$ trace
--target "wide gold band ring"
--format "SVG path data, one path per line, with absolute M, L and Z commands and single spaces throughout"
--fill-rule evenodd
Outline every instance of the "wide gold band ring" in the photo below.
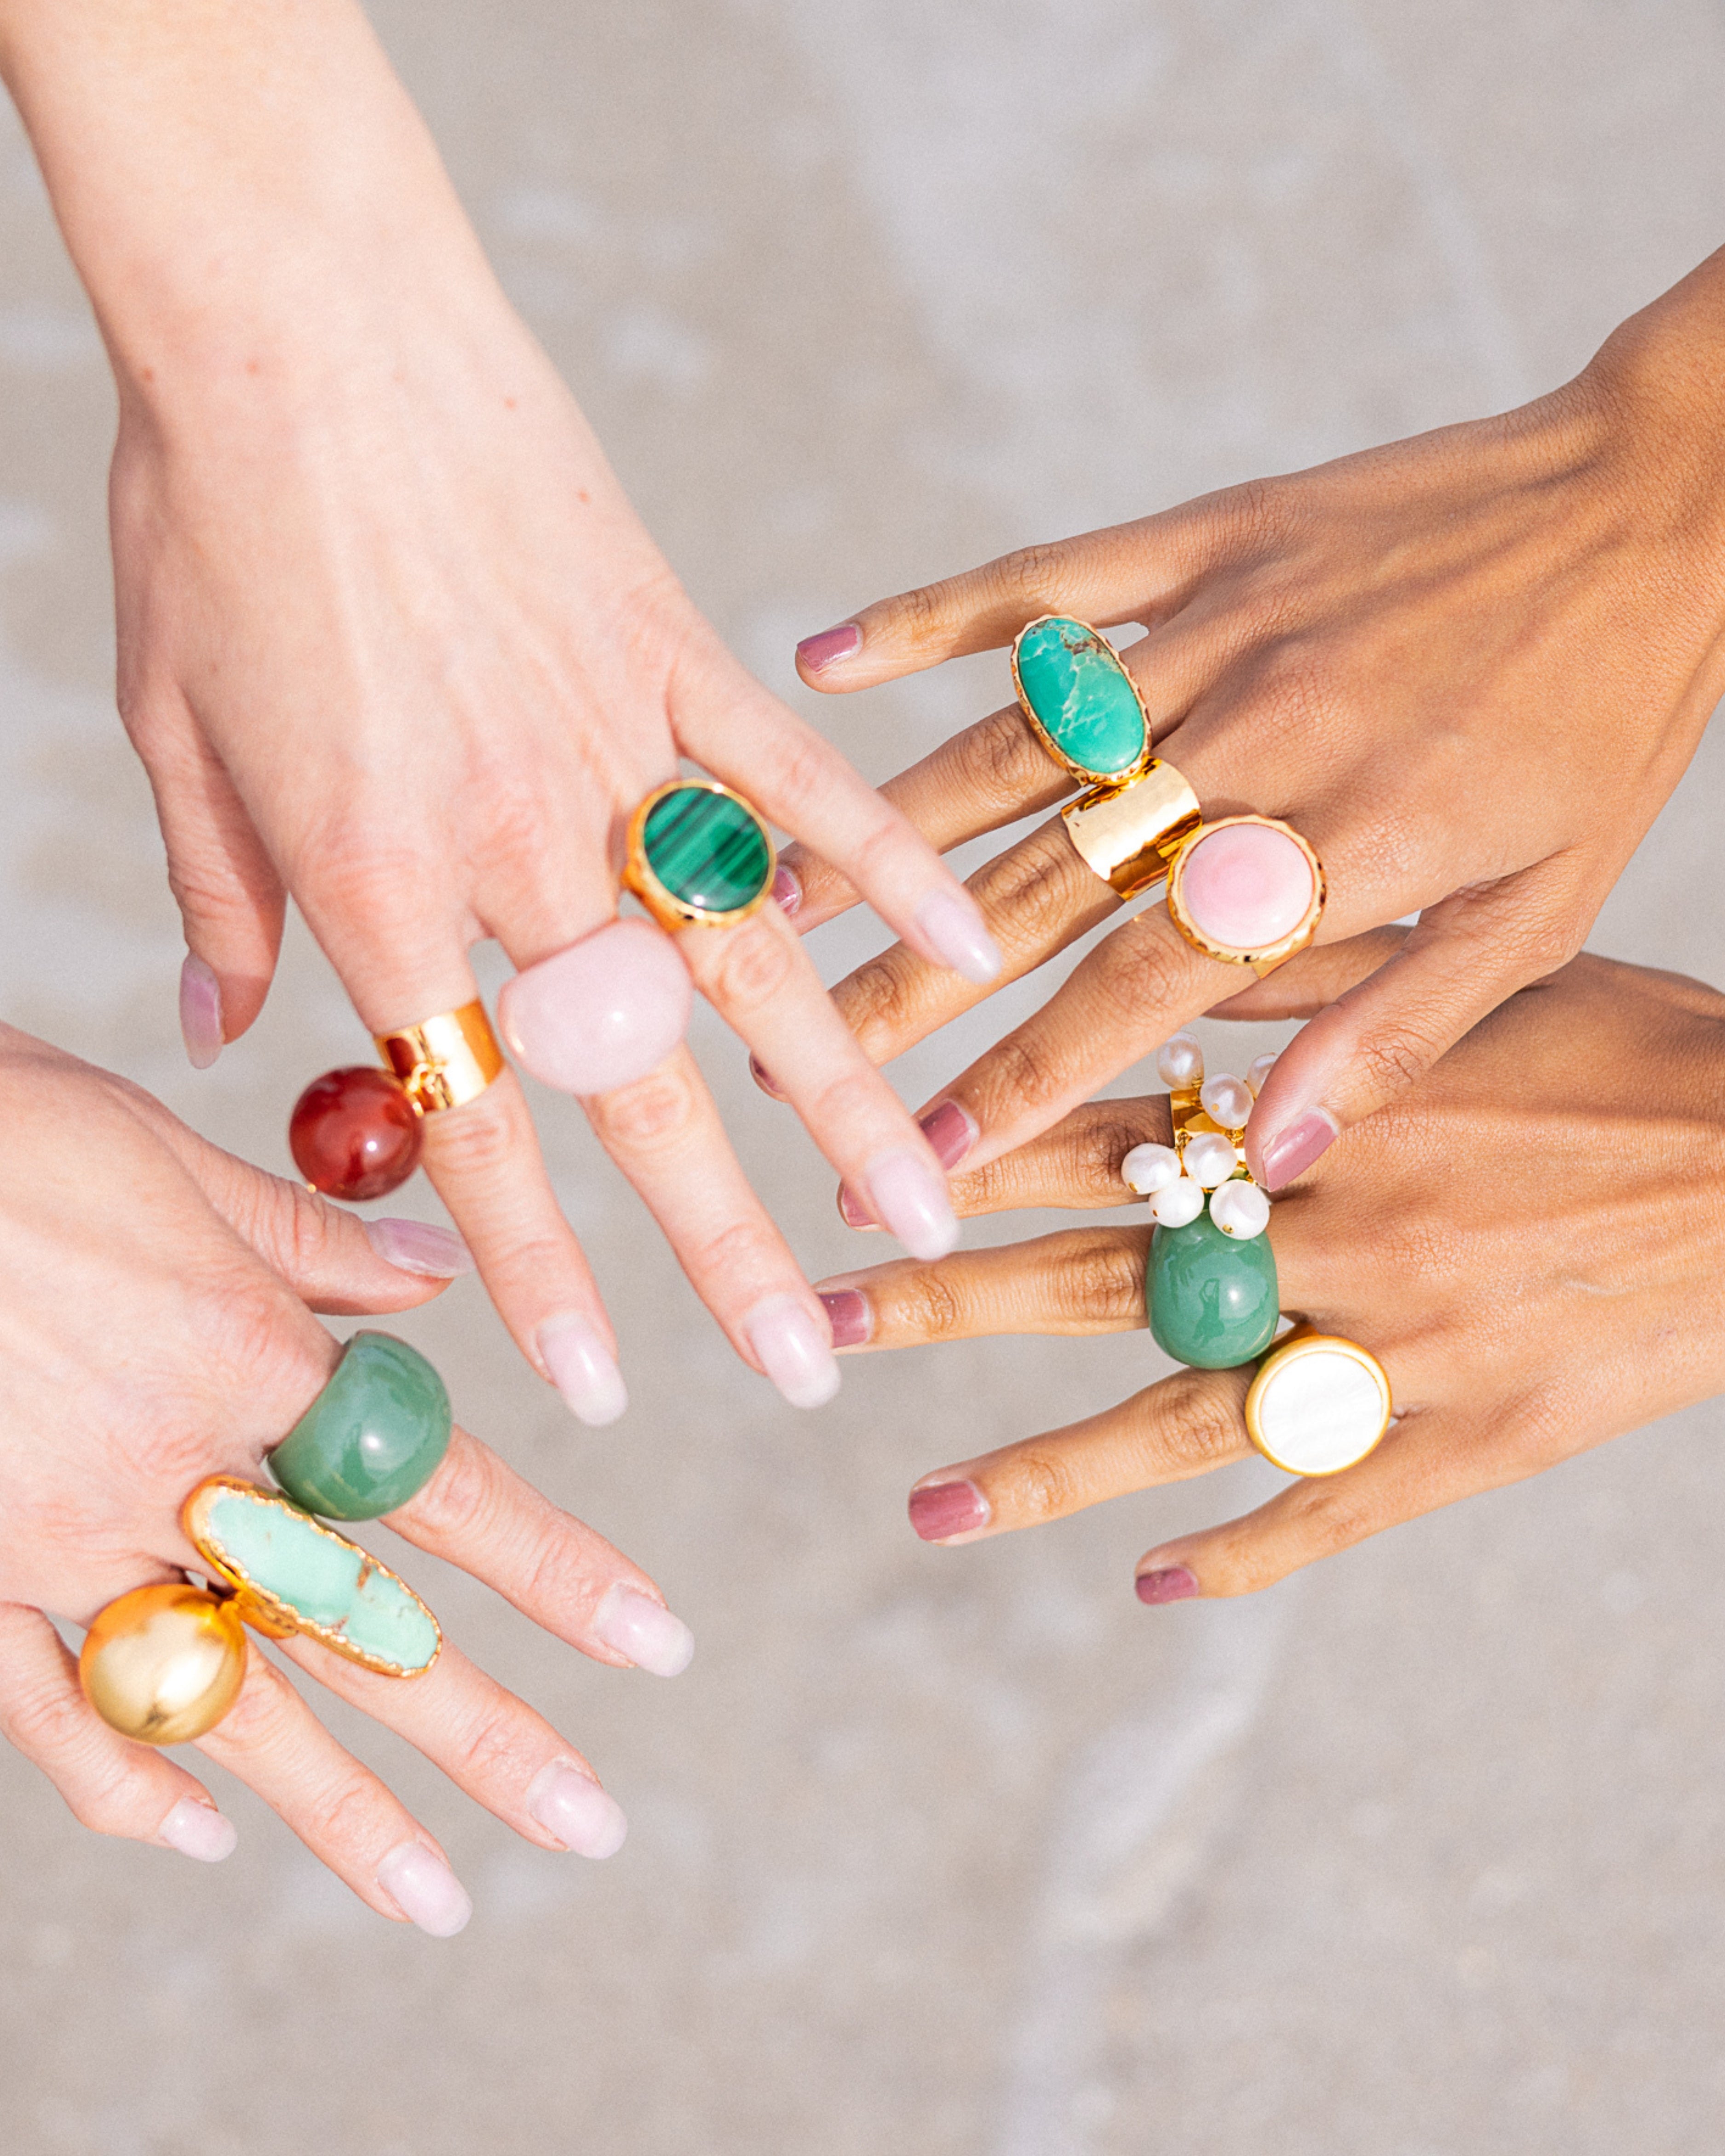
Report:
M 1363 1346 L 1343 1337 L 1320 1333 L 1303 1324 L 1296 1327 L 1264 1357 L 1245 1398 L 1245 1419 L 1250 1442 L 1261 1455 L 1284 1471 L 1308 1479 L 1341 1473 L 1368 1456 L 1387 1431 L 1394 1414 L 1390 1382 L 1381 1363 Z
M 482 1095 L 504 1068 L 505 1060 L 481 1001 L 476 999 L 459 1009 L 432 1017 L 418 1024 L 373 1036 L 379 1053 L 416 1109 L 425 1115 L 460 1106 Z

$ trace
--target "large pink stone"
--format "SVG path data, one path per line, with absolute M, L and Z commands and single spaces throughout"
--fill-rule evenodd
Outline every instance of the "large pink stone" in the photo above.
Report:
M 1313 871 L 1301 849 L 1283 832 L 1257 824 L 1238 824 L 1202 835 L 1187 855 L 1180 884 L 1186 911 L 1200 930 L 1215 943 L 1244 952 L 1266 949 L 1292 932 L 1307 913 L 1314 895 Z
M 503 1037 L 524 1068 L 547 1085 L 583 1096 L 610 1091 L 646 1075 L 673 1052 L 686 1030 L 692 997 L 691 975 L 668 936 L 647 922 L 632 919 L 612 923 L 517 974 L 501 991 L 497 1012 Z

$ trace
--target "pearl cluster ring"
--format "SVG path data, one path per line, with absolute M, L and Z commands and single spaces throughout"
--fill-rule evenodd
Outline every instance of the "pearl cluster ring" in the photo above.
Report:
M 1163 1045 L 1156 1059 L 1158 1075 L 1170 1089 L 1173 1144 L 1142 1143 L 1129 1150 L 1121 1164 L 1122 1178 L 1136 1194 L 1148 1198 L 1158 1224 L 1172 1229 L 1188 1225 L 1209 1207 L 1210 1219 L 1223 1233 L 1245 1240 L 1262 1234 L 1269 1223 L 1271 1201 L 1250 1175 L 1244 1155 L 1244 1133 L 1255 1098 L 1276 1058 L 1273 1054 L 1258 1057 L 1244 1080 L 1228 1074 L 1205 1078 L 1202 1048 L 1194 1035 L 1182 1030 Z

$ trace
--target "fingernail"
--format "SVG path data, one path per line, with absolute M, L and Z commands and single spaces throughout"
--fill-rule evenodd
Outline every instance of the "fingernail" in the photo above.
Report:
M 639 1590 L 619 1583 L 607 1593 L 597 1613 L 594 1628 L 598 1639 L 647 1672 L 670 1678 L 681 1673 L 693 1659 L 694 1640 L 691 1629 L 662 1604 Z
M 1141 1602 L 1152 1605 L 1197 1597 L 1200 1589 L 1195 1575 L 1185 1566 L 1176 1566 L 1139 1574 L 1135 1584 L 1135 1591 Z
M 608 1859 L 621 1847 L 627 1835 L 627 1820 L 620 1806 L 595 1780 L 567 1762 L 558 1761 L 542 1768 L 526 1792 L 526 1807 L 535 1820 L 570 1851 L 595 1860 Z
M 238 1835 L 234 1824 L 211 1804 L 193 1798 L 182 1798 L 176 1803 L 157 1828 L 157 1838 L 181 1854 L 201 1862 L 213 1863 L 227 1859 L 237 1845 Z
M 974 985 L 985 985 L 999 975 L 1004 964 L 1003 957 L 973 901 L 961 891 L 942 890 L 931 893 L 914 915 L 916 924 L 943 963 Z
M 412 1923 L 434 1938 L 453 1937 L 465 1928 L 472 1915 L 471 1900 L 448 1865 L 422 1842 L 409 1840 L 392 1849 L 379 1863 L 376 1875 L 377 1883 Z
M 188 953 L 182 964 L 179 988 L 179 1019 L 187 1055 L 194 1069 L 207 1070 L 217 1061 L 223 1045 L 219 982 L 211 968 L 201 959 Z
M 943 1168 L 950 1172 L 965 1158 L 976 1142 L 979 1128 L 967 1110 L 956 1101 L 947 1101 L 920 1120 L 919 1127 Z
M 449 1228 L 409 1219 L 386 1217 L 362 1221 L 363 1232 L 375 1251 L 385 1262 L 403 1271 L 424 1276 L 451 1279 L 475 1270 L 475 1260 L 461 1236 Z
M 796 647 L 797 661 L 806 672 L 819 673 L 833 665 L 852 657 L 862 648 L 863 633 L 856 623 L 846 623 L 801 640 Z
M 809 1409 L 828 1403 L 839 1391 L 842 1378 L 824 1327 L 797 1296 L 786 1293 L 766 1297 L 752 1310 L 743 1322 L 742 1332 L 768 1377 L 789 1404 Z
M 1293 1180 L 1312 1165 L 1339 1135 L 1339 1125 L 1326 1109 L 1316 1108 L 1304 1111 L 1283 1130 L 1264 1153 L 1263 1185 L 1273 1192 Z
M 847 1185 L 841 1183 L 839 1193 L 839 1209 L 842 1218 L 850 1227 L 859 1229 L 877 1229 L 879 1224 L 865 1209 Z
M 857 1290 L 845 1290 L 820 1293 L 819 1299 L 827 1312 L 835 1349 L 865 1345 L 872 1335 L 873 1323 L 872 1312 L 867 1297 Z
M 962 1480 L 912 1490 L 908 1501 L 909 1518 L 915 1532 L 924 1541 L 940 1541 L 988 1524 L 992 1510 L 982 1492 L 971 1481 Z
M 770 1075 L 752 1053 L 748 1060 L 750 1073 L 758 1087 L 773 1099 L 782 1101 L 786 1097 Z
M 773 900 L 788 916 L 795 915 L 800 909 L 803 896 L 799 881 L 788 869 L 781 865 L 776 869 L 771 891 Z
M 553 1317 L 542 1323 L 535 1333 L 535 1343 L 551 1378 L 577 1419 L 591 1427 L 604 1426 L 618 1419 L 628 1408 L 628 1393 L 615 1360 L 595 1328 L 583 1318 L 572 1313 Z
M 959 1241 L 959 1225 L 951 1205 L 943 1177 L 918 1155 L 901 1147 L 877 1156 L 865 1172 L 869 1198 L 874 1215 L 918 1259 L 932 1260 L 947 1255 Z

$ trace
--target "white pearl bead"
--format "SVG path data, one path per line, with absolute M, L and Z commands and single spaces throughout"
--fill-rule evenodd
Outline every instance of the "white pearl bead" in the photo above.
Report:
M 1127 1187 L 1140 1196 L 1153 1196 L 1179 1179 L 1182 1172 L 1179 1156 L 1173 1147 L 1157 1143 L 1143 1143 L 1132 1148 L 1121 1163 L 1121 1174 Z
M 1231 1180 L 1218 1187 L 1209 1200 L 1210 1218 L 1220 1229 L 1238 1240 L 1250 1240 L 1263 1233 L 1270 1220 L 1270 1200 L 1263 1190 L 1255 1184 L 1243 1180 Z
M 1151 1200 L 1150 1210 L 1159 1225 L 1169 1228 L 1183 1227 L 1195 1219 L 1204 1207 L 1204 1193 L 1198 1183 L 1184 1177 L 1158 1192 Z
M 1232 1075 L 1220 1075 L 1206 1080 L 1200 1091 L 1200 1102 L 1204 1111 L 1219 1124 L 1230 1130 L 1244 1128 L 1251 1111 L 1253 1097 L 1244 1081 Z
M 1261 1091 L 1264 1084 L 1278 1058 L 1277 1053 L 1272 1052 L 1256 1057 L 1248 1070 L 1246 1083 L 1255 1098 Z
M 1201 1133 L 1189 1140 L 1183 1157 L 1186 1174 L 1205 1189 L 1214 1188 L 1233 1175 L 1239 1163 L 1233 1144 L 1229 1139 L 1219 1134 Z
M 1183 1030 L 1172 1037 L 1157 1053 L 1156 1066 L 1159 1080 L 1172 1089 L 1190 1087 L 1201 1082 L 1204 1073 L 1203 1050 L 1194 1036 Z

